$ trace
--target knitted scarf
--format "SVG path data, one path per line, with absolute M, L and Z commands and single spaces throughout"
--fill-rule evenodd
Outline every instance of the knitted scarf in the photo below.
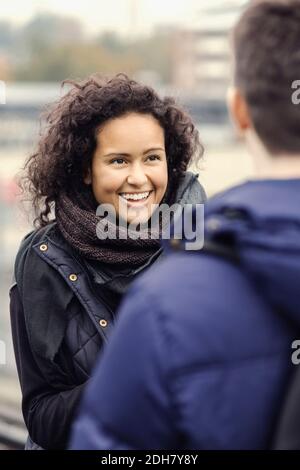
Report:
M 121 225 L 116 227 L 110 220 L 102 218 L 96 215 L 96 210 L 98 205 L 94 197 L 90 186 L 85 186 L 78 190 L 74 190 L 71 196 L 65 192 L 61 193 L 56 203 L 56 218 L 58 226 L 62 234 L 69 244 L 86 259 L 97 260 L 112 265 L 132 266 L 132 267 L 141 265 L 158 250 L 160 246 L 159 239 L 151 238 L 146 236 L 135 239 L 128 237 L 122 236 L 127 229 Z M 98 237 L 100 232 L 108 234 L 111 233 L 117 233 L 117 237 Z

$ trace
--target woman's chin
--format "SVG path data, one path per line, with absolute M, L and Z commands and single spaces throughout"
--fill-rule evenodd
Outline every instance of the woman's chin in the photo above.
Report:
M 131 216 L 127 217 L 127 224 L 135 226 L 141 224 L 146 224 L 151 217 L 151 213 L 150 215 L 147 210 L 145 213 L 140 214 L 137 216 Z
M 119 219 L 123 220 L 127 225 L 131 225 L 133 229 L 136 225 L 143 224 L 147 224 L 147 223 L 150 219 L 152 215 L 152 212 L 146 207 L 137 211 L 135 210 L 129 210 L 128 212 L 124 213 L 119 213 Z

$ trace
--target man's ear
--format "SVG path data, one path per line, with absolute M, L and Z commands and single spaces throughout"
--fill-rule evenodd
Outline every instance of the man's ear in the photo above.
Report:
M 243 134 L 247 130 L 253 127 L 249 112 L 248 106 L 243 96 L 239 90 L 234 87 L 229 87 L 227 94 L 227 103 L 230 114 L 239 132 Z
M 86 185 L 90 185 L 92 182 L 91 174 L 91 170 L 90 167 L 89 167 L 86 172 L 85 176 L 84 176 L 83 180 Z

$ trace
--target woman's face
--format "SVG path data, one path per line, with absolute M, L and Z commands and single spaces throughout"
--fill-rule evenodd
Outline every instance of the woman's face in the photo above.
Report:
M 114 206 L 116 213 L 129 222 L 144 222 L 150 218 L 154 209 L 153 204 L 160 204 L 166 191 L 168 179 L 167 163 L 164 138 L 164 130 L 153 116 L 149 114 L 130 113 L 123 116 L 109 120 L 101 127 L 97 135 L 97 146 L 92 159 L 91 168 L 84 179 L 86 184 L 91 184 L 94 195 L 98 203 L 110 204 Z

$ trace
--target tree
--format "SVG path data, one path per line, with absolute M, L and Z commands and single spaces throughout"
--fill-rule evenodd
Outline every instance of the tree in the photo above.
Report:
M 38 54 L 34 55 L 30 62 L 24 66 L 19 68 L 16 73 L 16 79 L 21 80 L 54 81 L 60 81 L 67 78 L 82 78 L 95 72 L 108 73 L 127 72 L 125 73 L 132 74 L 141 67 L 138 60 L 135 56 L 127 54 L 126 56 L 119 54 L 112 55 L 99 45 L 85 43 L 87 44 L 77 44 L 54 47 L 45 51 L 42 60 Z
M 55 46 L 70 44 L 83 40 L 83 36 L 82 27 L 80 21 L 74 18 L 45 13 L 42 14 L 39 14 L 32 18 L 23 28 L 19 36 L 21 39 L 33 53 L 38 52 L 36 53 L 46 50 Z

